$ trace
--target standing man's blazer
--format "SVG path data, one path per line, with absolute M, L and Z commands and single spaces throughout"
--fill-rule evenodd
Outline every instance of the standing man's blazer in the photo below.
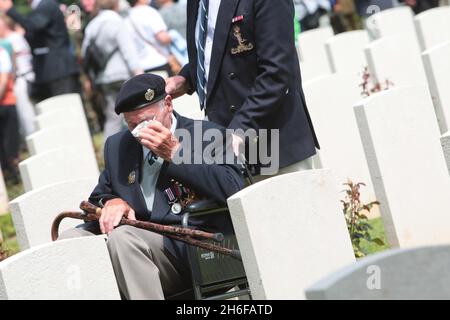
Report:
M 303 92 L 298 58 L 294 38 L 294 8 L 292 0 L 221 0 L 213 44 L 209 77 L 207 86 L 206 111 L 209 120 L 232 129 L 280 129 L 280 168 L 307 159 L 315 154 L 315 148 L 319 147 L 307 109 Z M 181 70 L 180 75 L 187 78 L 193 93 L 196 89 L 197 52 L 195 41 L 195 33 L 199 0 L 188 0 L 187 13 L 187 38 L 190 63 Z

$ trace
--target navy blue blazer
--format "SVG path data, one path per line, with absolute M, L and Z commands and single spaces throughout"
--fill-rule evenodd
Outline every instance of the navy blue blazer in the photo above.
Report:
M 107 139 L 104 150 L 105 168 L 101 174 L 97 185 L 89 198 L 90 202 L 99 206 L 106 201 L 115 198 L 120 198 L 127 202 L 135 211 L 137 220 L 149 221 L 167 225 L 181 225 L 182 214 L 176 215 L 171 212 L 171 207 L 163 191 L 170 187 L 172 179 L 189 187 L 205 197 L 213 199 L 226 206 L 226 199 L 244 187 L 244 179 L 239 166 L 231 164 L 177 164 L 164 162 L 160 172 L 156 187 L 152 213 L 148 210 L 140 187 L 141 167 L 143 156 L 142 146 L 131 134 L 129 130 L 124 130 Z M 233 231 L 229 215 L 218 214 L 200 218 L 190 218 L 190 225 L 209 231 L 228 233 Z M 166 248 L 176 257 L 185 260 L 185 246 L 180 242 L 165 238 Z M 177 119 L 177 129 L 186 129 L 194 139 L 194 121 L 174 113 Z M 214 123 L 201 121 L 204 130 L 210 128 L 224 130 Z M 133 171 L 136 176 L 135 181 L 130 184 L 129 177 Z M 183 150 L 182 153 L 187 152 L 194 156 L 194 148 L 190 150 Z M 202 151 L 208 144 L 203 143 Z M 191 146 L 195 146 L 192 141 Z
M 292 0 L 223 0 L 220 6 L 212 50 L 209 78 L 207 86 L 206 113 L 211 121 L 232 129 L 280 129 L 280 168 L 305 159 L 315 154 L 315 148 L 319 146 L 307 108 L 303 91 L 299 64 L 294 37 L 294 6 Z M 195 42 L 195 32 L 199 0 L 187 0 L 187 35 L 189 62 L 179 73 L 188 80 L 192 94 L 196 89 L 197 52 Z

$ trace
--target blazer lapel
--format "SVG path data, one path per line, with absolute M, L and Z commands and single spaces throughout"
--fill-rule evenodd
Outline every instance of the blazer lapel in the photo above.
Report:
M 140 188 L 141 166 L 143 155 L 142 147 L 129 133 L 126 151 L 122 162 L 124 170 L 123 175 L 126 180 L 126 184 L 129 189 L 130 194 L 135 211 L 144 213 L 148 215 L 149 213 L 146 206 L 144 197 Z M 134 173 L 135 176 L 134 181 L 130 181 L 131 176 L 129 176 Z
M 214 37 L 210 68 L 208 82 L 207 87 L 208 91 L 207 102 L 213 89 L 218 76 L 219 71 L 222 61 L 226 45 L 228 41 L 228 37 L 230 30 L 233 18 L 240 0 L 222 0 L 220 6 L 216 26 Z M 194 32 L 195 30 L 195 24 L 194 26 Z

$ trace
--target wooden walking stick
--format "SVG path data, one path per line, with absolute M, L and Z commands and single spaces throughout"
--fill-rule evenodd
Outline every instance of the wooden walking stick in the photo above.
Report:
M 240 251 L 201 241 L 202 240 L 212 240 L 218 242 L 223 241 L 224 237 L 222 233 L 210 233 L 199 230 L 158 224 L 145 221 L 130 220 L 124 217 L 120 221 L 119 225 L 128 225 L 161 234 L 170 238 L 207 250 L 230 256 L 241 261 Z M 102 209 L 84 200 L 80 205 L 80 209 L 84 212 L 64 212 L 58 215 L 53 222 L 51 232 L 52 240 L 55 241 L 58 237 L 59 226 L 62 220 L 66 218 L 80 219 L 86 222 L 93 221 L 98 221 L 101 215 L 101 211 Z

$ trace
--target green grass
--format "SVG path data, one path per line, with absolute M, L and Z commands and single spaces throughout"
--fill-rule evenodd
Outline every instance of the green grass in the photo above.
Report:
M 2 249 L 6 250 L 7 251 L 9 256 L 10 256 L 19 252 L 20 250 L 16 237 L 15 229 L 14 228 L 12 218 L 10 213 L 8 213 L 8 214 L 0 216 L 0 232 L 2 233 L 4 242 L 3 241 Z
M 362 240 L 362 247 L 363 251 L 369 253 L 367 254 L 372 254 L 389 249 L 390 247 L 387 240 L 385 233 L 384 226 L 381 218 L 377 218 L 369 221 L 373 229 L 370 231 L 372 239 L 373 238 L 379 238 L 384 242 L 383 246 L 378 245 L 375 243 L 371 243 L 364 240 Z

